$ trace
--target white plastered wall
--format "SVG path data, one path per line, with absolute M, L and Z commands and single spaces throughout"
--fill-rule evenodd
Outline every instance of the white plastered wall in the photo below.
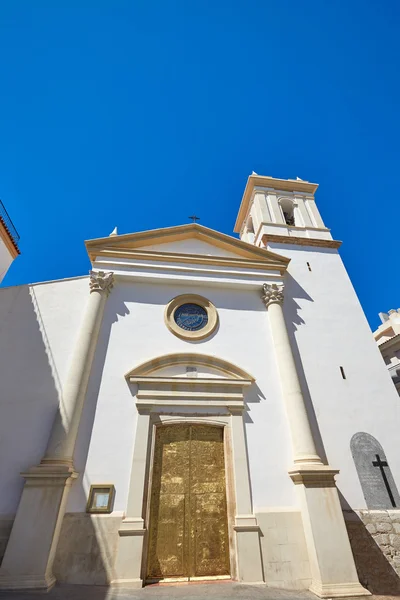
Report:
M 286 321 L 294 343 L 294 349 L 298 348 L 307 383 L 304 387 L 306 399 L 311 395 L 319 430 L 314 426 L 317 438 L 321 437 L 324 450 L 331 466 L 340 469 L 337 485 L 345 500 L 352 508 L 366 508 L 365 502 L 350 449 L 350 438 L 357 432 L 364 431 L 374 436 L 383 446 L 395 480 L 400 486 L 400 456 L 398 450 L 398 434 L 400 423 L 400 407 L 397 394 L 372 335 L 363 311 L 339 254 L 337 250 L 272 243 L 267 248 L 291 259 L 288 270 L 284 308 Z M 342 378 L 340 366 L 344 369 L 346 379 Z
M 13 515 L 16 511 L 23 485 L 23 479 L 19 473 L 39 463 L 46 447 L 66 372 L 88 296 L 88 277 L 46 283 L 5 288 L 0 290 L 0 351 L 2 359 L 0 363 L 1 398 L 0 439 L 1 456 L 0 467 L 0 515 Z
M 79 512 L 85 509 L 89 484 L 110 482 L 116 485 L 115 511 L 124 511 L 126 506 L 133 448 L 136 414 L 135 400 L 123 375 L 136 366 L 154 357 L 175 352 L 195 352 L 217 356 L 233 363 L 252 374 L 257 381 L 244 397 L 249 410 L 245 418 L 252 490 L 254 507 L 294 506 L 296 502 L 294 487 L 287 474 L 291 458 L 290 444 L 266 310 L 257 290 L 221 289 L 211 286 L 167 285 L 160 281 L 158 285 L 118 280 L 108 300 L 77 444 L 76 466 L 81 475 L 71 492 L 67 512 Z M 220 320 L 218 330 L 207 340 L 192 343 L 176 338 L 164 324 L 164 307 L 173 297 L 189 292 L 206 296 L 217 308 Z

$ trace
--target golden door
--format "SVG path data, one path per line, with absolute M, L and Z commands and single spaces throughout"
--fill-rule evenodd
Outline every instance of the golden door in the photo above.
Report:
M 169 578 L 203 578 L 229 575 L 229 552 L 224 455 L 223 428 L 198 425 L 169 425 L 158 427 L 156 435 L 150 508 L 149 547 L 147 570 L 147 580 L 157 580 Z

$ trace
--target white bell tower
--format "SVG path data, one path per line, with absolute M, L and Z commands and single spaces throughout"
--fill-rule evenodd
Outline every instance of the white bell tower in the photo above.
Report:
M 398 457 L 395 431 L 399 421 L 398 394 L 387 372 L 356 294 L 338 251 L 341 242 L 335 240 L 321 218 L 314 199 L 318 185 L 298 179 L 281 180 L 252 174 L 248 179 L 235 227 L 242 240 L 290 259 L 280 291 L 283 301 L 283 320 L 289 339 L 313 440 L 319 457 L 337 473 L 336 483 L 341 493 L 341 509 L 337 501 L 336 521 L 327 537 L 331 502 L 326 499 L 333 488 L 319 475 L 312 480 L 303 479 L 304 487 L 298 487 L 313 580 L 311 590 L 322 598 L 363 595 L 369 592 L 352 584 L 348 588 L 340 582 L 355 581 L 350 568 L 351 561 L 343 551 L 346 545 L 342 536 L 340 544 L 333 540 L 343 529 L 340 513 L 350 521 L 355 511 L 368 509 L 360 483 L 351 498 L 349 491 L 355 481 L 356 470 L 351 451 L 351 440 L 358 432 L 374 432 L 385 445 L 388 459 L 394 464 Z M 383 412 L 391 416 L 385 423 L 385 428 L 396 422 L 390 437 L 385 431 L 376 429 Z M 371 281 L 372 274 L 368 272 L 368 254 L 362 258 L 365 275 Z M 303 503 L 308 493 L 310 502 L 307 508 Z M 300 480 L 292 477 L 295 484 L 300 486 Z M 313 514 L 307 512 L 312 503 Z M 290 408 L 292 418 L 296 412 Z M 279 350 L 275 343 L 276 357 Z
M 239 233 L 242 240 L 260 247 L 266 247 L 268 242 L 283 241 L 282 238 L 287 238 L 286 243 L 298 244 L 319 245 L 320 241 L 333 242 L 330 230 L 326 228 L 316 205 L 314 196 L 319 184 L 309 183 L 298 178 L 285 180 L 252 174 L 249 178 L 245 189 L 234 230 Z M 333 247 L 338 247 L 336 242 Z M 332 247 L 332 243 L 327 245 Z

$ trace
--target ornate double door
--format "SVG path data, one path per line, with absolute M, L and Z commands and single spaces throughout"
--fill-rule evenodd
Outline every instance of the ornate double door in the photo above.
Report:
M 147 573 L 147 581 L 170 579 L 192 579 L 219 576 L 229 576 L 229 554 L 223 428 L 199 425 L 168 425 L 157 427 L 155 445 L 151 495 Z

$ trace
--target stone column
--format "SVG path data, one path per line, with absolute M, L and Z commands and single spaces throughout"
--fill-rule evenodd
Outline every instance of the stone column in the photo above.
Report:
M 322 598 L 357 596 L 370 595 L 359 582 L 334 478 L 339 471 L 323 464 L 317 453 L 285 322 L 283 310 L 284 287 L 276 284 L 264 284 L 262 290 L 262 299 L 268 311 L 270 324 L 283 395 L 292 441 L 294 465 L 288 472 L 297 487 L 312 576 L 311 591 Z
M 275 284 L 269 285 L 264 283 L 262 299 L 268 311 L 271 330 L 274 343 L 274 347 L 280 375 L 281 385 L 290 427 L 294 458 L 294 464 L 304 462 L 322 464 L 316 449 L 302 393 L 282 308 L 283 302 L 283 286 L 279 287 Z
M 305 203 L 304 196 L 296 195 L 295 193 L 294 197 L 297 204 L 297 206 L 305 227 L 314 227 L 309 214 L 306 207 Z
M 86 393 L 87 387 L 101 323 L 107 298 L 113 286 L 113 273 L 108 273 L 91 271 L 89 280 L 90 294 L 84 320 L 82 324 L 63 391 L 60 407 L 55 419 L 45 455 L 41 462 L 42 464 L 55 463 L 64 463 L 72 466 L 73 454 Z
M 283 224 L 285 223 L 282 216 L 277 197 L 276 192 L 268 189 L 267 193 L 267 197 L 271 207 L 272 217 L 273 222 L 279 224 Z
M 72 482 L 77 476 L 73 466 L 73 454 L 82 413 L 90 374 L 106 300 L 113 285 L 113 273 L 108 273 L 90 271 L 90 295 L 62 394 L 45 455 L 39 465 L 22 474 L 26 480 L 10 537 L 0 571 L 0 589 L 17 589 L 28 588 L 49 590 L 54 584 L 55 580 L 52 572 L 52 568 L 69 491 Z

